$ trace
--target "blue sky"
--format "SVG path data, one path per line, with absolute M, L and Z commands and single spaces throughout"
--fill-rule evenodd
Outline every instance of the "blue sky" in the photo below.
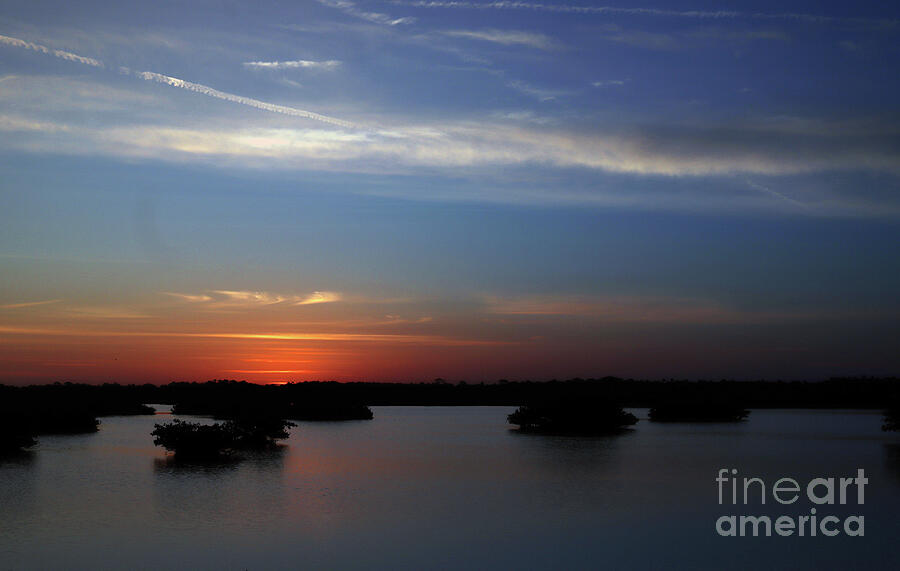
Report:
M 311 0 L 299 2 L 92 3 L 6 2 L 0 12 L 0 321 L 6 381 L 199 379 L 242 375 L 251 380 L 313 379 L 541 378 L 596 375 L 819 378 L 835 374 L 896 374 L 900 273 L 900 107 L 900 9 L 878 3 L 762 2 L 619 3 Z M 258 366 L 276 351 L 290 349 L 320 356 L 301 365 Z M 222 340 L 243 339 L 243 365 Z

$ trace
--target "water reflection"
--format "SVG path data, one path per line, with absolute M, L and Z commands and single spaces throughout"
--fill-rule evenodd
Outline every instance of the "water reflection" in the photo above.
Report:
M 285 459 L 290 447 L 281 445 L 268 450 L 242 452 L 233 457 L 214 461 L 179 460 L 172 456 L 154 459 L 154 488 L 153 499 L 155 511 L 162 519 L 174 523 L 203 521 L 201 528 L 214 535 L 218 528 L 238 528 L 242 526 L 258 526 L 283 516 L 285 501 L 285 487 L 283 482 Z
M 193 458 L 183 459 L 171 454 L 161 458 L 153 458 L 154 471 L 158 474 L 163 473 L 190 473 L 215 475 L 235 470 L 240 466 L 261 472 L 279 472 L 283 470 L 285 457 L 289 449 L 287 445 L 279 444 L 271 448 L 263 450 L 244 451 L 239 454 L 213 459 L 201 459 Z
M 157 475 L 164 474 L 197 474 L 216 475 L 235 470 L 243 458 L 237 457 L 224 457 L 216 459 L 185 459 L 179 458 L 173 455 L 168 455 L 162 458 L 153 458 L 153 467 Z
M 35 461 L 36 455 L 32 450 L 20 450 L 11 452 L 0 453 L 0 466 L 23 466 L 28 465 Z
M 26 516 L 34 511 L 36 503 L 36 486 L 39 465 L 38 456 L 34 451 L 24 451 L 0 457 L 0 514 L 0 538 L 14 539 L 24 531 L 15 523 L 19 517 Z
M 358 425 L 306 424 L 275 450 L 242 453 L 236 461 L 221 463 L 176 462 L 152 444 L 151 429 L 159 417 L 126 417 L 105 419 L 102 431 L 87 438 L 42 439 L 33 454 L 0 463 L 0 568 L 94 569 L 124 566 L 127 561 L 140 568 L 388 569 L 453 568 L 732 568 L 750 556 L 756 568 L 900 568 L 894 539 L 900 531 L 900 438 L 880 431 L 880 416 L 809 411 L 758 411 L 740 428 L 640 423 L 633 430 L 617 436 L 573 437 L 515 433 L 505 424 L 506 407 L 431 408 L 387 407 L 376 410 L 376 420 Z M 739 467 L 741 475 L 762 477 L 770 484 L 780 477 L 842 476 L 864 466 L 873 498 L 860 509 L 871 532 L 849 544 L 836 537 L 817 541 L 718 541 L 712 522 L 725 510 L 716 503 L 715 473 L 720 466 Z
M 618 448 L 635 434 L 633 429 L 626 429 L 614 434 L 589 436 L 545 435 L 546 434 L 525 433 L 515 430 L 509 431 L 523 460 L 540 469 L 552 472 L 588 472 L 601 473 L 608 470 L 614 466 Z

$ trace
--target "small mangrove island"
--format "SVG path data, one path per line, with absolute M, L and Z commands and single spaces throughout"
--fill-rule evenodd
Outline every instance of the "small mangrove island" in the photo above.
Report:
M 615 433 L 637 423 L 638 419 L 632 414 L 624 411 L 622 407 L 610 401 L 591 399 L 580 399 L 574 398 L 522 405 L 507 417 L 509 423 L 518 426 L 519 432 L 551 434 L 579 434 L 586 435 Z
M 276 441 L 290 437 L 287 429 L 296 425 L 285 420 L 268 418 L 266 419 L 253 419 L 231 420 L 224 423 L 204 424 L 185 421 L 176 419 L 169 423 L 157 424 L 151 433 L 155 445 L 160 446 L 173 453 L 177 459 L 212 459 L 221 458 L 240 450 L 261 450 L 276 447 Z

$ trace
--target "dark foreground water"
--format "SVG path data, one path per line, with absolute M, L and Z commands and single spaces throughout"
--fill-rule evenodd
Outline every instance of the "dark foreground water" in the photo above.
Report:
M 283 448 L 224 465 L 181 465 L 168 461 L 148 436 L 153 424 L 171 416 L 104 418 L 99 434 L 43 438 L 30 456 L 0 462 L 0 569 L 54 569 L 384 569 L 513 568 L 517 569 L 634 568 L 900 569 L 900 435 L 880 432 L 881 414 L 855 411 L 754 411 L 747 422 L 735 425 L 655 424 L 642 420 L 629 434 L 598 438 L 550 437 L 512 433 L 504 421 L 509 407 L 376 407 L 374 421 L 299 424 Z M 857 505 L 856 485 L 847 487 L 847 505 L 813 505 L 803 494 L 795 504 L 759 503 L 757 484 L 750 505 L 730 505 L 730 483 L 724 487 L 726 505 L 718 505 L 717 469 L 737 468 L 739 477 L 761 476 L 770 488 L 779 477 L 795 477 L 803 486 L 814 477 L 850 477 L 862 467 L 868 480 L 863 505 Z M 809 515 L 814 506 L 819 516 L 864 516 L 864 537 L 834 536 L 720 537 L 714 523 L 720 515 Z

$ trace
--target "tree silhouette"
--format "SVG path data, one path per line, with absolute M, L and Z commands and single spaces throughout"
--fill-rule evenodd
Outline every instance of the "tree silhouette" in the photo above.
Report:
M 608 400 L 579 398 L 531 403 L 521 406 L 514 412 L 508 416 L 508 422 L 519 426 L 519 431 L 526 432 L 585 434 L 601 434 L 615 432 L 636 423 L 638 419 L 633 415 L 624 411 L 620 406 Z
M 154 438 L 154 444 L 174 453 L 177 457 L 214 458 L 224 456 L 240 449 L 262 449 L 274 446 L 276 440 L 286 439 L 289 435 L 286 429 L 296 425 L 285 420 L 269 418 L 235 420 L 208 425 L 176 419 L 169 423 L 157 424 L 151 434 Z

